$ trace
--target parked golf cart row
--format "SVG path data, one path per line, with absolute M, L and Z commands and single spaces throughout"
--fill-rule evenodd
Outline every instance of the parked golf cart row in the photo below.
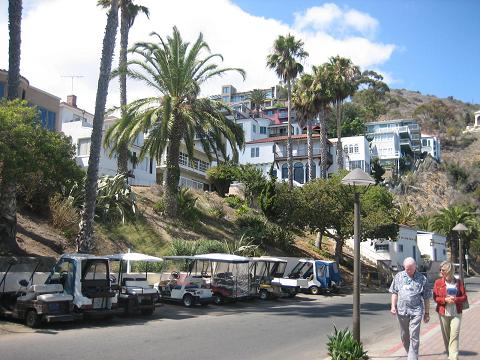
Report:
M 306 289 L 317 295 L 319 288 L 337 286 L 340 282 L 338 270 L 334 263 L 315 260 L 300 260 L 288 277 L 284 276 L 287 261 L 271 257 L 249 258 L 226 254 L 210 254 L 191 256 L 169 256 L 161 258 L 135 253 L 127 253 L 101 257 L 83 254 L 65 254 L 58 261 L 42 285 L 35 285 L 33 280 L 38 266 L 34 266 L 29 272 L 15 272 L 16 263 L 12 262 L 0 280 L 0 315 L 24 320 L 28 326 L 37 327 L 40 322 L 71 321 L 82 318 L 95 316 L 110 317 L 116 314 L 131 314 L 139 312 L 146 316 L 154 313 L 157 300 L 182 302 L 187 307 L 197 304 L 205 305 L 211 302 L 220 304 L 224 302 L 256 297 L 263 299 L 274 297 L 294 297 L 301 289 Z M 148 264 L 162 262 L 162 270 L 158 281 L 153 286 L 148 283 Z M 128 264 L 132 262 L 142 262 L 145 266 L 145 276 L 128 272 Z

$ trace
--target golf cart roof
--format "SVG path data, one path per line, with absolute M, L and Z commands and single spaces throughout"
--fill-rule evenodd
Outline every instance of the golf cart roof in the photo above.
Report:
M 244 257 L 231 254 L 213 253 L 209 254 L 203 254 L 194 256 L 195 259 L 200 260 L 207 260 L 219 262 L 243 263 L 247 263 L 250 261 L 249 258 Z
M 89 254 L 77 253 L 66 253 L 68 254 L 64 254 L 59 258 L 69 258 L 78 260 L 95 259 L 105 260 L 109 260 L 107 256 L 98 256 Z
M 195 256 L 164 256 L 163 259 L 166 260 L 194 260 L 195 258 Z
M 252 256 L 251 261 L 260 262 L 264 262 L 287 263 L 287 260 L 282 259 L 273 257 L 265 257 L 261 256 L 263 257 L 253 257 Z
M 312 263 L 316 261 L 317 261 L 328 264 L 329 263 L 335 263 L 335 261 L 319 259 L 300 259 L 297 261 L 305 263 L 310 263 L 308 262 Z
M 131 252 L 129 253 L 121 253 L 107 256 L 108 259 L 118 261 L 122 260 L 127 261 L 133 261 L 154 262 L 160 262 L 164 260 L 161 258 L 139 253 Z

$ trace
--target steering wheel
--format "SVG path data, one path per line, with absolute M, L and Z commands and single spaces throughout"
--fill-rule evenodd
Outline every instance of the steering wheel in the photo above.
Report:
M 180 275 L 178 271 L 172 271 L 171 274 L 171 278 L 174 279 L 178 279 Z
M 201 271 L 201 276 L 204 277 L 208 277 L 208 272 L 206 271 Z

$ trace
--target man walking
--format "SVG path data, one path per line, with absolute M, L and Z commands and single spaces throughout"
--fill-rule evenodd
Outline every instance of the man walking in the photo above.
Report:
M 416 263 L 413 258 L 409 257 L 403 261 L 404 270 L 396 274 L 388 291 L 392 293 L 391 300 L 391 313 L 397 316 L 400 325 L 401 335 L 401 339 L 405 349 L 408 354 L 408 360 L 418 360 L 419 352 L 419 344 L 420 328 L 422 317 L 426 324 L 429 320 L 430 298 L 433 296 L 427 280 L 425 276 L 416 271 Z

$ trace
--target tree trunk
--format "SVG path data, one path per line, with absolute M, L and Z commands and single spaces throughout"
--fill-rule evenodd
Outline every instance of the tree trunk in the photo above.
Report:
M 325 120 L 325 111 L 323 107 L 320 112 L 319 119 L 320 133 L 321 153 L 320 172 L 320 176 L 323 180 L 327 178 L 328 158 L 329 148 L 327 144 L 327 134 Z
M 323 233 L 320 231 L 318 231 L 316 235 L 315 246 L 318 250 L 320 250 L 322 249 L 322 245 Z
M 311 120 L 307 120 L 307 150 L 308 172 L 306 182 L 308 182 L 314 179 L 313 168 L 313 150 L 312 131 L 312 127 Z
M 287 159 L 288 177 L 288 181 L 289 189 L 293 189 L 293 165 L 292 148 L 291 117 L 291 82 L 289 78 L 287 81 L 287 119 L 288 117 L 287 126 L 288 124 L 287 133 Z
M 343 259 L 343 250 L 344 240 L 342 239 L 337 239 L 336 241 L 335 250 L 335 254 L 334 256 L 336 261 L 338 265 L 340 265 Z
M 341 139 L 341 131 L 342 113 L 342 109 L 341 102 L 337 100 L 336 102 L 335 100 L 336 114 L 336 124 L 337 130 L 336 128 L 337 136 L 337 160 L 338 170 L 342 170 L 344 168 L 343 151 Z
M 8 12 L 9 18 L 9 58 L 8 81 L 8 99 L 11 100 L 18 98 L 19 87 L 20 83 L 20 70 L 21 48 L 21 29 L 22 7 L 22 0 L 9 0 Z
M 7 248 L 11 250 L 15 254 L 21 254 L 25 252 L 19 246 L 16 240 L 16 226 L 17 222 L 16 211 L 16 183 L 15 179 L 3 177 L 0 186 L 0 241 L 7 245 Z
M 120 72 L 119 76 L 120 94 L 121 117 L 124 119 L 126 114 L 125 108 L 127 104 L 127 91 L 126 86 L 127 78 L 126 74 L 127 62 L 127 53 L 128 45 L 129 27 L 130 21 L 128 11 L 126 8 L 126 1 L 122 1 L 121 6 L 121 15 L 120 38 L 119 68 Z M 128 144 L 126 141 L 122 141 L 118 146 L 117 173 L 127 176 L 128 170 Z
M 165 172 L 166 172 L 165 179 L 166 179 L 165 190 L 166 215 L 172 218 L 176 217 L 178 212 L 178 187 L 180 176 L 179 157 L 180 149 L 180 145 L 182 137 L 183 122 L 177 117 L 172 127 L 167 154 L 167 160 Z
M 103 42 L 102 54 L 96 98 L 95 111 L 93 123 L 89 161 L 85 186 L 85 199 L 79 233 L 76 239 L 78 252 L 88 252 L 92 250 L 94 246 L 93 231 L 94 218 L 96 202 L 99 160 L 102 140 L 102 134 L 106 101 L 107 97 L 112 63 L 112 59 L 115 46 L 115 40 L 118 24 L 118 0 L 111 0 L 111 6 L 108 15 L 106 29 Z

